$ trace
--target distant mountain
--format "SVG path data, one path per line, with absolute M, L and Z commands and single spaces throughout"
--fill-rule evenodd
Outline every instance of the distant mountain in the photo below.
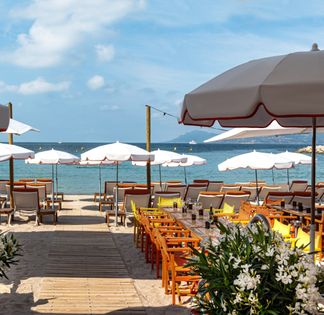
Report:
M 216 135 L 215 133 L 212 133 L 204 131 L 198 130 L 194 130 L 196 131 L 191 131 L 179 136 L 172 140 L 171 140 L 167 142 L 174 143 L 188 143 L 193 140 L 194 141 L 198 143 L 202 143 L 205 140 Z
M 237 143 L 250 144 L 257 143 L 264 144 L 279 143 L 296 144 L 296 143 L 304 145 L 309 145 L 311 142 L 311 134 L 298 134 L 294 135 L 273 136 L 269 137 L 261 137 L 241 139 L 223 141 L 218 143 Z M 174 143 L 188 143 L 193 140 L 198 143 L 203 143 L 203 141 L 207 139 L 216 135 L 217 134 L 199 130 L 194 130 L 179 136 L 172 140 L 167 142 Z M 317 144 L 324 144 L 324 134 L 317 134 Z

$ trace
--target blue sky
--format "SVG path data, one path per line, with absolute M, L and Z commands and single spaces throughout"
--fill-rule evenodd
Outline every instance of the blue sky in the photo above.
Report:
M 204 82 L 231 67 L 251 59 L 309 49 L 314 41 L 323 47 L 324 1 L 282 0 L 263 1 L 241 0 L 151 0 L 15 0 L 0 0 L 0 74 L 0 103 L 12 102 L 14 106 L 14 118 L 39 128 L 42 132 L 26 134 L 15 141 L 64 141 L 109 142 L 117 140 L 128 142 L 145 142 L 145 103 L 175 115 L 179 115 L 182 98 L 185 94 Z M 176 120 L 152 110 L 152 142 L 166 141 L 196 128 L 178 125 Z

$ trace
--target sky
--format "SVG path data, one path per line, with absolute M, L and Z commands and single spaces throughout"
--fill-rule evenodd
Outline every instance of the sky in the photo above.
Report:
M 0 104 L 12 102 L 14 118 L 40 129 L 41 133 L 30 133 L 19 137 L 17 141 L 74 142 L 110 142 L 118 140 L 125 142 L 145 142 L 145 104 L 179 117 L 183 96 L 206 81 L 234 66 L 252 59 L 310 49 L 314 41 L 324 48 L 324 2 L 320 0 L 271 0 L 128 0 L 0 0 Z M 201 128 L 179 125 L 176 119 L 152 109 L 152 142 L 167 141 L 187 132 Z M 217 130 L 204 129 L 210 133 Z

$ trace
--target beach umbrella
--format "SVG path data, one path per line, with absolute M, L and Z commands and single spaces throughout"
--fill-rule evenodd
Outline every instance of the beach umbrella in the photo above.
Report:
M 159 165 L 159 169 L 160 187 L 162 187 L 162 178 L 161 165 L 165 163 L 175 163 L 186 162 L 187 158 L 186 157 L 173 151 L 163 150 L 158 149 L 150 152 L 154 155 L 154 161 L 149 162 L 152 165 Z M 132 162 L 133 165 L 140 166 L 146 166 L 146 162 Z
M 308 165 L 312 163 L 312 160 L 310 156 L 303 154 L 294 152 L 284 151 L 286 152 L 278 153 L 277 156 L 282 157 L 289 160 L 293 161 L 295 165 L 303 164 L 304 165 L 308 164 Z M 287 169 L 287 180 L 289 186 L 289 169 Z
M 181 155 L 185 160 L 186 158 L 186 161 L 174 162 L 173 161 L 164 163 L 163 166 L 168 167 L 183 167 L 184 170 L 185 182 L 187 185 L 187 176 L 186 167 L 196 165 L 202 165 L 207 164 L 207 160 L 195 155 L 191 155 L 187 154 L 188 155 L 183 154 Z
M 250 169 L 255 171 L 256 190 L 257 198 L 259 204 L 258 183 L 258 178 L 257 171 L 260 170 L 281 169 L 286 169 L 290 168 L 294 166 L 293 162 L 274 154 L 261 152 L 258 152 L 254 150 L 254 151 L 247 153 L 241 154 L 228 159 L 218 165 L 219 172 L 220 171 L 235 170 L 240 168 L 245 169 Z
M 324 95 L 324 52 L 319 50 L 317 44 L 313 44 L 311 51 L 307 52 L 298 52 L 255 60 L 242 64 L 227 71 L 202 85 L 184 96 L 180 122 L 190 125 L 212 126 L 216 120 L 222 127 L 267 127 L 275 118 L 282 127 L 307 127 L 312 128 L 312 197 L 310 235 L 311 233 L 311 251 L 314 251 L 315 231 L 315 195 L 316 173 L 316 127 L 324 127 L 324 109 L 323 105 Z
M 115 164 L 115 162 L 109 161 L 92 161 L 88 160 L 86 161 L 80 161 L 79 164 L 81 166 L 98 166 L 98 170 L 99 186 L 99 201 L 101 198 L 102 191 L 101 188 L 102 184 L 101 167 L 105 165 L 110 165 Z
M 52 190 L 52 207 L 54 210 L 54 165 L 56 165 L 56 195 L 58 192 L 58 178 L 57 165 L 60 164 L 73 164 L 78 163 L 80 159 L 76 156 L 67 152 L 56 150 L 52 148 L 51 150 L 44 151 L 36 153 L 34 158 L 26 160 L 26 163 L 33 164 L 43 164 L 52 165 L 52 183 L 53 181 Z
M 0 143 L 0 162 L 6 161 L 9 160 L 11 161 L 10 166 L 10 200 L 11 206 L 13 206 L 12 185 L 14 180 L 13 165 L 12 161 L 15 160 L 23 160 L 34 157 L 34 151 L 25 148 L 17 145 Z
M 16 120 L 12 119 L 10 119 L 8 127 L 3 133 L 19 135 L 21 135 L 27 132 L 32 131 L 39 132 L 40 130 L 35 128 L 31 126 Z
M 87 160 L 95 161 L 110 161 L 116 163 L 116 181 L 118 184 L 118 169 L 119 163 L 126 161 L 154 161 L 154 155 L 147 151 L 143 149 L 133 145 L 122 143 L 118 142 L 99 146 L 95 148 L 85 152 L 81 156 L 81 161 L 89 161 Z M 117 227 L 118 207 L 118 185 L 117 183 L 116 191 L 115 214 L 115 222 Z

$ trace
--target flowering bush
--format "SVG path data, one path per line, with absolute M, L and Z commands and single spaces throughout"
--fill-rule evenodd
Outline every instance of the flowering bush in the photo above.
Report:
M 316 314 L 318 302 L 321 298 L 320 292 L 323 284 L 324 274 L 323 269 L 313 263 L 310 255 L 306 255 L 300 248 L 291 249 L 290 244 L 283 241 L 280 235 L 272 231 L 266 232 L 262 226 L 258 224 L 245 228 L 239 225 L 231 224 L 226 226 L 221 223 L 216 223 L 221 233 L 216 243 L 207 242 L 206 248 L 201 251 L 194 250 L 194 257 L 189 264 L 195 272 L 203 278 L 199 286 L 198 293 L 194 300 L 197 310 L 203 314 Z
M 16 240 L 13 235 L 9 236 L 1 236 L 0 239 L 0 278 L 4 278 L 3 277 L 7 278 L 6 273 L 7 269 L 9 269 L 12 264 L 16 264 L 17 262 L 16 257 L 19 256 L 20 248 L 21 247 Z

